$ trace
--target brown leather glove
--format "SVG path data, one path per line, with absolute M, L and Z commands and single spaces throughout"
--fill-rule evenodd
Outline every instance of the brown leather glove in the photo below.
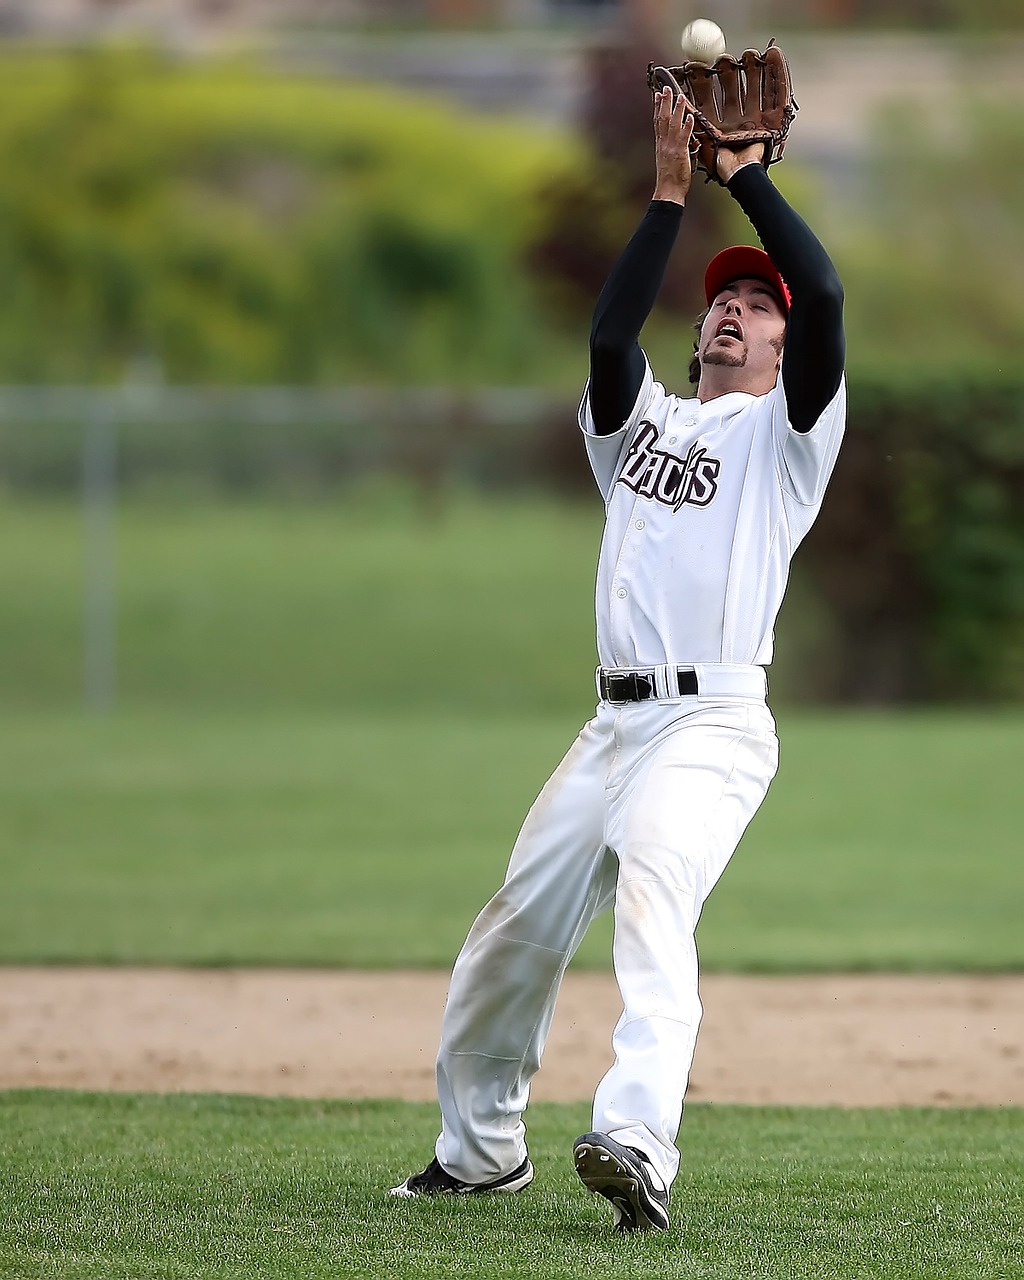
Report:
M 793 96 L 788 65 L 783 52 L 772 40 L 764 52 L 748 49 L 738 59 L 723 53 L 712 65 L 691 60 L 676 68 L 648 65 L 648 84 L 654 92 L 667 87 L 687 98 L 695 118 L 694 140 L 696 147 L 693 163 L 707 174 L 706 180 L 722 181 L 717 170 L 717 154 L 720 147 L 735 150 L 763 142 L 765 167 L 782 159 L 788 134 L 798 106 Z

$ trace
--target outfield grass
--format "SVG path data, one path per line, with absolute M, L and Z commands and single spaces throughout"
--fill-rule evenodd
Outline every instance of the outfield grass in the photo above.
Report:
M 869 1277 L 986 1280 L 1024 1276 L 1024 1111 L 854 1111 L 693 1106 L 683 1123 L 683 1168 L 674 1190 L 674 1227 L 662 1235 L 622 1238 L 612 1232 L 607 1204 L 586 1194 L 570 1170 L 570 1141 L 589 1125 L 586 1107 L 543 1105 L 527 1115 L 537 1180 L 523 1195 L 410 1203 L 386 1199 L 383 1189 L 427 1161 L 436 1127 L 435 1108 L 421 1104 L 310 1102 L 203 1096 L 130 1096 L 18 1092 L 0 1095 L 0 1274 L 10 1280 L 142 1280 L 353 1277 L 396 1280 L 445 1277 L 619 1280 L 624 1276 L 847 1280 Z
M 569 718 L 491 713 L 474 715 L 384 714 L 125 713 L 108 719 L 36 714 L 7 715 L 0 732 L 0 962 L 273 963 L 350 966 L 449 965 L 476 912 L 501 880 L 513 836 L 530 801 L 577 728 Z M 936 714 L 899 717 L 795 714 L 782 716 L 782 772 L 705 913 L 700 929 L 702 956 L 708 969 L 1020 969 L 1024 963 L 1020 905 L 1024 898 L 1024 795 L 1017 776 L 1024 753 L 1024 717 Z M 582 964 L 605 964 L 609 927 L 600 921 L 580 952 Z
M 388 485 L 341 494 L 335 503 L 124 501 L 117 517 L 119 696 L 123 705 L 238 709 L 317 709 L 559 710 L 582 716 L 593 695 L 593 591 L 602 508 L 599 500 L 575 504 L 457 495 L 429 520 L 403 490 Z M 81 512 L 71 503 L 19 501 L 0 504 L 0 544 L 26 551 L 0 558 L 0 597 L 3 601 L 0 707 L 67 708 L 81 704 L 83 556 Z
M 354 496 L 338 508 L 125 506 L 119 520 L 122 709 L 107 719 L 78 713 L 81 564 L 77 513 L 65 506 L 7 504 L 0 512 L 0 538 L 33 554 L 0 559 L 5 608 L 0 678 L 0 962 L 272 963 L 365 966 L 448 965 L 476 911 L 500 880 L 520 817 L 590 708 L 591 588 L 599 509 L 459 501 L 434 525 L 408 507 Z M 1024 1111 L 851 1111 L 688 1107 L 672 1232 L 655 1238 L 620 1239 L 569 1171 L 568 1145 L 589 1123 L 585 1107 L 539 1106 L 528 1113 L 538 1183 L 521 1197 L 407 1204 L 384 1199 L 381 1189 L 426 1162 L 437 1122 L 433 1106 L 177 1096 L 138 1097 L 42 1092 L 0 1093 L 0 1275 L 14 1280 L 142 1280 L 355 1277 L 576 1277 L 941 1278 L 1024 1277 Z M 783 770 L 700 924 L 707 969 L 1021 969 L 1024 715 L 932 714 L 897 716 L 782 714 Z M 581 963 L 605 964 L 609 929 L 603 921 L 583 946 Z
M 603 507 L 597 495 L 577 501 L 453 492 L 430 516 L 394 481 L 352 488 L 329 502 L 208 502 L 132 497 L 119 504 L 116 526 L 119 702 L 128 707 L 362 711 L 430 709 L 445 715 L 494 710 L 584 716 L 593 699 L 594 636 L 593 593 Z M 0 545 L 20 551 L 0 558 L 0 709 L 69 709 L 82 699 L 83 519 L 74 503 L 6 498 L 0 506 Z M 796 588 L 780 619 L 780 657 L 772 672 L 773 688 L 785 698 L 803 695 L 808 665 L 815 660 L 815 619 Z

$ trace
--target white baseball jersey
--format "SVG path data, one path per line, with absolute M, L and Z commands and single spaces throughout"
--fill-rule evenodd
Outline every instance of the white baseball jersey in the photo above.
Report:
M 846 379 L 809 433 L 797 433 L 789 424 L 782 380 L 764 397 L 736 391 L 703 403 L 669 394 L 655 379 L 648 361 L 637 400 L 621 431 L 603 436 L 596 435 L 586 388 L 579 415 L 591 464 L 606 505 L 606 522 L 598 568 L 596 602 L 598 656 L 603 667 L 634 667 L 704 663 L 769 664 L 773 655 L 775 622 L 785 592 L 792 555 L 816 518 L 838 453 L 846 418 Z
M 443 1123 L 434 1155 L 448 1173 L 472 1185 L 507 1176 L 527 1159 L 524 1112 L 532 1077 L 540 1064 L 562 975 L 591 921 L 609 904 L 615 911 L 613 961 L 624 1009 L 613 1034 L 614 1062 L 595 1092 L 592 1128 L 643 1153 L 667 1188 L 679 1169 L 676 1139 L 701 1016 L 695 931 L 703 906 L 767 791 L 779 763 L 774 719 L 765 701 L 762 666 L 772 657 L 774 623 L 786 586 L 791 555 L 818 512 L 845 426 L 845 385 L 806 435 L 789 427 L 782 383 L 765 396 L 732 393 L 706 403 L 667 395 L 648 367 L 634 408 L 620 432 L 597 437 L 586 395 L 579 416 L 607 512 L 597 586 L 598 647 L 602 666 L 655 668 L 668 664 L 715 667 L 700 694 L 620 703 L 603 699 L 530 810 L 514 847 L 504 885 L 475 922 L 452 974 L 436 1068 Z

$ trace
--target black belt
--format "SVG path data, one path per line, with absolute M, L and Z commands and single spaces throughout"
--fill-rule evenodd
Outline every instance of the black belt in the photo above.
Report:
M 601 671 L 599 677 L 599 689 L 602 700 L 612 703 L 628 703 L 658 698 L 653 672 L 646 674 L 637 672 L 619 673 L 608 673 Z M 690 668 L 679 668 L 673 673 L 677 684 L 679 696 L 696 696 L 699 690 L 696 673 Z

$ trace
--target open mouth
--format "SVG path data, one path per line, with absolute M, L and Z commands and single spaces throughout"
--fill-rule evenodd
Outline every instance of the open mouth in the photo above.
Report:
M 723 320 L 718 326 L 715 333 L 715 338 L 728 337 L 741 342 L 743 337 L 742 331 L 738 323 L 732 320 Z

